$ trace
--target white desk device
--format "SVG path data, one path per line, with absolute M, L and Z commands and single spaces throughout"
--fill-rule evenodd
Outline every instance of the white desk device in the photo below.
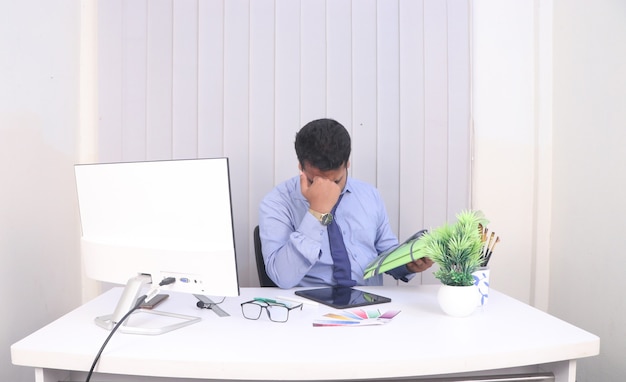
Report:
M 151 295 L 161 281 L 173 277 L 175 282 L 157 289 L 201 295 L 220 296 L 239 296 L 239 291 L 236 264 L 228 162 L 227 158 L 201 159 L 75 165 L 75 173 L 82 232 L 81 254 L 87 276 L 96 280 L 126 285 L 114 313 L 96 317 L 96 324 L 111 330 L 135 304 L 143 289 L 151 286 Z M 201 318 L 156 310 L 138 310 L 137 312 L 166 316 L 174 322 L 153 329 L 146 325 L 131 326 L 128 319 L 118 330 L 138 334 L 159 334 L 197 322 Z

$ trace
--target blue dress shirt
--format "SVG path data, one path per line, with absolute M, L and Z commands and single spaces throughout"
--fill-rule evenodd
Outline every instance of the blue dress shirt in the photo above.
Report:
M 263 255 L 268 276 L 281 288 L 290 288 L 296 286 L 323 286 L 336 285 L 333 275 L 333 263 L 330 252 L 327 230 L 309 211 L 309 203 L 301 193 L 300 177 L 296 176 L 275 187 L 261 202 L 259 210 L 259 224 Z M 364 281 L 363 276 L 366 266 L 381 253 L 390 248 L 398 245 L 398 241 L 390 226 L 383 201 L 377 189 L 366 183 L 349 177 L 342 193 L 343 197 L 337 208 L 335 219 L 341 228 L 351 265 L 352 279 L 359 285 L 382 285 L 382 274 Z M 413 276 L 404 265 L 387 272 L 395 278 L 407 281 Z

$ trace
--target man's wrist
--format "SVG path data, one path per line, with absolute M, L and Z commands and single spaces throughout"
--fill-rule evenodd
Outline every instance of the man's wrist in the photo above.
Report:
M 323 214 L 324 213 L 315 210 L 311 208 L 307 211 L 310 213 L 317 219 L 319 220 Z
M 333 218 L 332 214 L 328 213 L 323 213 L 310 208 L 309 211 L 322 225 L 326 226 L 328 225 L 332 222 Z

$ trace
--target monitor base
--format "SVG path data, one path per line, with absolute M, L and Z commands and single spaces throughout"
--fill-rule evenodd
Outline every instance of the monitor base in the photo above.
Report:
M 201 317 L 198 317 L 154 310 L 138 309 L 137 306 L 139 297 L 144 287 L 152 283 L 151 277 L 147 275 L 139 275 L 129 279 L 115 309 L 114 313 L 96 317 L 94 322 L 99 326 L 110 331 L 132 310 L 136 310 L 117 328 L 120 332 L 132 334 L 155 335 L 161 334 L 193 324 L 201 320 Z M 138 318 L 141 313 L 145 313 L 158 316 L 158 320 L 153 317 L 148 320 L 142 320 Z M 130 322 L 132 317 L 134 322 L 131 326 Z
M 200 321 L 201 317 L 190 316 L 167 312 L 141 309 L 133 313 L 126 322 L 122 324 L 118 330 L 121 332 L 130 334 L 157 335 L 161 334 L 187 326 Z M 178 321 L 174 323 L 152 328 L 153 327 L 141 326 L 134 326 L 127 324 L 131 317 L 142 313 L 147 314 L 151 314 L 159 316 L 172 318 Z M 113 314 L 101 316 L 95 318 L 95 323 L 101 327 L 108 330 L 112 330 L 117 323 L 112 320 Z

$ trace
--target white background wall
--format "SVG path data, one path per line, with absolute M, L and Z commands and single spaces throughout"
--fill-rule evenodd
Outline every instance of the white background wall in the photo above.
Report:
M 626 366 L 622 360 L 626 350 L 626 299 L 622 296 L 621 274 L 626 265 L 622 250 L 625 246 L 626 206 L 622 192 L 626 187 L 626 107 L 626 2 L 619 0 L 584 1 L 580 0 L 532 1 L 502 0 L 474 0 L 474 121 L 475 125 L 474 206 L 484 210 L 496 224 L 504 240 L 492 262 L 491 282 L 494 286 L 601 337 L 601 356 L 579 361 L 578 381 L 618 382 L 626 379 Z
M 554 43 L 554 92 L 552 234 L 550 276 L 550 312 L 601 336 L 601 356 L 581 362 L 579 381 L 626 381 L 626 300 L 622 283 L 626 261 L 624 250 L 626 246 L 626 197 L 626 54 L 626 2 L 619 0 L 608 0 L 589 2 L 581 0 L 555 2 Z
M 490 216 L 494 228 L 504 239 L 493 262 L 492 281 L 497 289 L 547 308 L 551 313 L 601 336 L 601 356 L 579 362 L 578 382 L 619 382 L 626 377 L 623 360 L 626 319 L 620 272 L 626 265 L 621 254 L 625 239 L 622 231 L 626 209 L 622 191 L 626 185 L 625 172 L 626 68 L 626 3 L 620 0 L 554 0 L 553 29 L 546 39 L 540 27 L 549 1 L 475 0 L 474 79 L 475 153 L 473 202 Z M 77 241 L 78 233 L 71 166 L 81 157 L 77 143 L 85 138 L 78 136 L 80 4 L 74 1 L 48 0 L 13 1 L 0 0 L 0 203 L 0 274 L 5 284 L 0 290 L 3 313 L 0 317 L 0 381 L 33 381 L 33 371 L 10 365 L 9 345 L 80 304 L 80 271 Z M 553 45 L 552 56 L 541 49 Z M 550 273 L 546 287 L 543 274 Z
M 0 0 L 0 281 L 0 302 L 2 306 L 0 317 L 0 381 L 34 381 L 33 370 L 11 366 L 9 345 L 77 306 L 81 300 L 81 272 L 78 248 L 78 221 L 72 167 L 77 158 L 79 53 L 79 2 L 70 0 L 42 0 L 22 1 Z
M 535 140 L 536 133 L 534 100 L 535 82 L 535 24 L 534 3 L 529 1 L 490 1 L 478 0 L 474 2 L 473 27 L 473 119 L 475 132 L 474 145 L 475 159 L 473 167 L 473 207 L 482 210 L 492 223 L 489 227 L 500 236 L 501 240 L 490 263 L 494 270 L 490 276 L 493 286 L 505 291 L 524 301 L 531 302 L 533 283 L 533 248 L 535 236 L 533 231 L 535 200 L 536 175 Z

